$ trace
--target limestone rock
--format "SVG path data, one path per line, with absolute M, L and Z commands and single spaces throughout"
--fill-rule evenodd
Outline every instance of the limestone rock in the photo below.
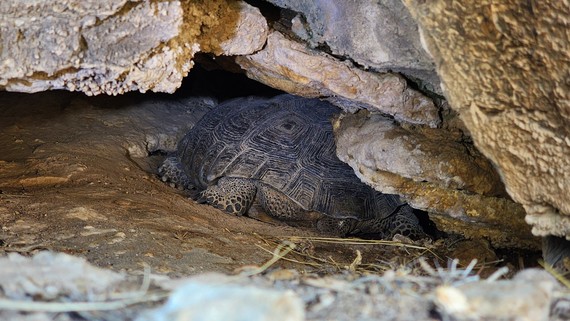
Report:
M 429 182 L 447 189 L 463 190 L 489 196 L 499 196 L 504 195 L 504 188 L 499 177 L 485 158 L 475 150 L 466 146 L 448 139 L 438 130 L 421 132 L 403 128 L 392 120 L 377 114 L 360 113 L 342 116 L 335 124 L 338 151 L 349 157 L 358 159 L 361 164 L 380 171 L 390 172 L 417 182 Z
M 356 1 L 330 0 L 307 1 L 301 0 L 268 0 L 276 5 L 302 14 L 291 21 L 294 31 L 314 48 L 325 45 L 329 48 L 332 54 L 350 58 L 366 68 L 372 68 L 377 71 L 393 71 L 400 72 L 426 86 L 429 91 L 440 93 L 439 80 L 435 72 L 432 60 L 422 47 L 417 29 L 417 25 L 400 0 L 383 0 L 379 1 L 367 0 Z
M 431 217 L 442 231 L 461 233 L 469 237 L 486 237 L 496 246 L 511 246 L 537 248 L 538 244 L 524 221 L 524 212 L 521 206 L 505 198 L 506 194 L 500 179 L 489 162 L 473 148 L 450 139 L 443 130 L 404 128 L 392 120 L 377 114 L 359 113 L 352 115 L 346 115 L 336 120 L 334 126 L 338 157 L 352 167 L 361 180 L 381 192 L 402 195 L 413 207 L 429 211 Z
M 135 320 L 140 321 L 167 321 L 171 320 L 184 321 L 229 320 L 241 320 L 264 321 L 272 320 L 281 321 L 300 321 L 305 320 L 304 304 L 300 297 L 291 290 L 285 291 L 274 290 L 248 284 L 238 284 L 239 279 L 220 274 L 205 274 L 191 278 L 177 288 L 170 296 L 167 302 L 161 307 L 143 314 Z
M 475 144 L 497 167 L 512 198 L 523 205 L 527 213 L 527 222 L 534 224 L 533 233 L 537 235 L 553 235 L 570 237 L 570 199 L 568 195 L 570 188 L 570 126 L 570 86 L 568 70 L 570 70 L 570 43 L 568 33 L 570 5 L 563 1 L 533 1 L 510 0 L 498 3 L 491 1 L 465 2 L 461 3 L 449 0 L 424 1 L 406 0 L 404 2 L 422 28 L 426 46 L 434 57 L 451 106 L 458 111 L 473 137 Z
M 0 285 L 2 289 L 2 295 L 13 299 L 24 300 L 34 297 L 50 300 L 63 296 L 77 300 L 85 300 L 88 296 L 103 295 L 110 289 L 116 288 L 121 280 L 125 279 L 124 275 L 92 266 L 84 259 L 61 253 L 56 253 L 45 251 L 36 254 L 32 257 L 25 257 L 16 253 L 11 253 L 7 256 L 0 258 L 0 262 L 3 268 L 0 274 Z
M 218 15 L 213 18 L 210 25 L 207 29 L 204 35 L 200 39 L 201 50 L 219 55 L 245 55 L 253 53 L 261 49 L 266 42 L 269 31 L 269 28 L 265 19 L 258 8 L 252 6 L 242 1 L 219 1 Z
M 114 95 L 135 90 L 141 91 L 174 92 L 193 65 L 192 57 L 202 47 L 206 50 L 229 54 L 248 54 L 260 49 L 265 42 L 267 31 L 266 21 L 258 10 L 242 2 L 210 1 L 203 3 L 171 1 L 84 1 L 68 0 L 55 3 L 45 0 L 30 2 L 8 0 L 0 3 L 0 62 L 0 88 L 11 91 L 34 92 L 52 89 L 66 89 L 72 91 L 81 91 L 89 95 L 105 93 Z M 236 42 L 235 36 L 241 37 Z
M 1 15 L 4 17 L 0 32 L 4 50 L 0 53 L 3 63 L 0 70 L 2 76 L 0 83 L 6 90 L 32 92 L 50 89 L 61 89 L 78 90 L 91 94 L 105 92 L 114 94 L 138 88 L 143 91 L 156 87 L 164 89 L 173 87 L 171 82 L 181 81 L 183 73 L 169 66 L 168 61 L 178 54 L 175 49 L 164 47 L 151 56 L 149 51 L 159 49 L 159 45 L 175 37 L 182 22 L 182 10 L 178 2 L 141 2 L 134 4 L 110 1 L 88 1 L 78 4 L 73 1 L 67 1 L 54 6 L 51 1 L 42 1 L 31 3 L 15 1 L 2 2 Z M 126 79 L 118 81 L 119 76 L 124 73 Z M 125 15 L 117 13 L 129 9 Z M 149 73 L 157 74 L 149 80 Z M 68 6 L 75 10 L 67 10 Z
M 542 321 L 552 320 L 550 316 L 552 302 L 555 301 L 556 294 L 560 287 L 554 278 L 545 271 L 536 269 L 529 269 L 518 273 L 512 280 L 502 280 L 491 282 L 486 280 L 461 284 L 456 286 L 442 285 L 436 288 L 434 300 L 444 319 L 449 319 L 461 321 L 480 320 L 499 320 Z
M 404 79 L 394 74 L 382 74 L 363 71 L 330 56 L 311 49 L 302 44 L 288 39 L 278 32 L 272 32 L 268 38 L 267 44 L 264 49 L 252 55 L 236 57 L 236 62 L 244 69 L 249 77 L 273 87 L 295 94 L 307 97 L 331 97 L 333 102 L 345 108 L 347 104 L 362 106 L 391 115 L 400 120 L 415 124 L 423 124 L 436 128 L 441 122 L 438 114 L 438 110 L 431 99 L 408 87 Z

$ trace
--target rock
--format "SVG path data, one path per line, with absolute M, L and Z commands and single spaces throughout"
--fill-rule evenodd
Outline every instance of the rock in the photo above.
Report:
M 162 89 L 173 88 L 171 82 L 179 82 L 190 67 L 182 70 L 169 66 L 169 60 L 182 53 L 179 48 L 164 47 L 158 51 L 160 45 L 176 36 L 182 23 L 182 9 L 178 2 L 141 2 L 131 5 L 126 5 L 126 1 L 119 2 L 109 1 L 91 1 L 76 3 L 70 0 L 54 5 L 48 1 L 39 1 L 32 4 L 15 1 L 3 2 L 0 8 L 4 22 L 1 27 L 3 49 L 0 54 L 2 60 L 0 85 L 11 91 L 33 92 L 51 89 L 67 89 L 73 91 L 78 90 L 90 94 L 108 93 L 115 94 L 135 89 L 143 91 L 153 88 Z M 124 81 L 118 81 L 120 74 L 126 74 Z M 65 10 L 70 6 L 75 10 Z
M 422 47 L 417 29 L 417 25 L 400 0 L 389 0 L 375 1 L 369 0 L 350 2 L 339 0 L 325 0 L 314 1 L 292 0 L 269 0 L 272 4 L 301 13 L 291 21 L 292 29 L 299 37 L 307 41 L 312 48 L 316 48 L 326 46 L 333 55 L 350 58 L 365 68 L 371 68 L 377 71 L 393 71 L 402 73 L 426 86 L 419 86 L 434 92 L 440 93 L 439 82 L 432 60 Z
M 32 257 L 25 257 L 18 254 L 12 253 L 5 257 L 0 258 L 0 264 L 2 268 L 0 275 L 0 286 L 2 290 L 2 295 L 11 299 L 24 300 L 35 297 L 45 300 L 50 300 L 65 296 L 69 299 L 80 301 L 84 300 L 95 295 L 105 295 L 118 286 L 120 282 L 124 280 L 124 276 L 115 272 L 95 267 L 89 264 L 86 260 L 61 253 L 54 253 L 46 251 L 37 254 Z
M 172 93 L 179 87 L 183 78 L 193 66 L 192 57 L 201 48 L 222 54 L 246 54 L 255 52 L 264 44 L 267 33 L 267 23 L 258 10 L 242 2 L 210 1 L 203 4 L 173 1 L 84 1 L 68 0 L 55 4 L 46 0 L 36 1 L 32 3 L 10 0 L 0 3 L 0 14 L 3 18 L 0 24 L 0 62 L 0 88 L 10 91 L 33 92 L 55 89 L 66 89 L 72 91 L 81 91 L 89 95 L 104 93 L 114 95 L 134 90 Z
M 556 280 L 546 272 L 542 270 L 525 270 L 516 275 L 513 280 L 504 280 L 492 282 L 482 281 L 467 283 L 456 286 L 442 285 L 435 290 L 435 302 L 445 319 L 450 317 L 454 320 L 526 320 L 530 321 L 549 320 L 551 302 L 555 296 L 554 292 L 558 287 Z
M 224 55 L 228 56 L 235 55 L 245 55 L 254 53 L 262 48 L 266 42 L 269 31 L 269 28 L 265 19 L 258 8 L 252 6 L 242 1 L 232 1 L 227 3 L 228 7 L 232 9 L 228 11 L 239 16 L 230 19 L 237 21 L 222 21 L 227 20 L 227 16 L 222 16 L 220 22 L 211 31 L 207 33 L 209 42 L 203 41 L 201 42 L 203 50 L 218 55 Z M 221 34 L 228 34 L 220 38 L 217 38 Z M 216 45 L 212 45 L 212 43 L 220 43 Z
M 570 116 L 570 84 L 568 76 L 570 65 L 570 42 L 568 36 L 568 17 L 570 13 L 570 5 L 566 2 L 547 1 L 531 2 L 512 0 L 494 3 L 488 1 L 460 4 L 455 2 L 442 0 L 428 2 L 412 0 L 404 1 L 422 29 L 426 45 L 437 62 L 438 71 L 445 86 L 445 93 L 452 107 L 457 110 L 471 133 L 476 146 L 496 165 L 512 198 L 523 205 L 527 213 L 526 221 L 533 225 L 532 232 L 536 235 L 553 235 L 570 237 L 570 199 L 568 195 L 570 188 L 570 137 L 568 130 L 568 123 Z
M 162 307 L 139 317 L 137 321 L 155 320 L 160 321 L 165 320 L 185 321 L 218 320 L 241 321 L 249 320 L 256 321 L 274 320 L 279 321 L 298 321 L 305 320 L 304 304 L 298 296 L 291 291 L 280 291 L 248 285 L 231 283 L 231 277 L 221 275 L 203 275 L 191 279 L 185 284 L 180 286 L 171 294 L 167 303 Z
M 398 75 L 386 73 L 382 74 L 363 71 L 330 56 L 313 50 L 302 44 L 288 39 L 278 32 L 272 32 L 268 38 L 267 44 L 264 49 L 252 55 L 236 57 L 236 61 L 246 72 L 248 77 L 284 91 L 306 97 L 331 97 L 331 102 L 350 110 L 365 107 L 391 115 L 400 120 L 415 124 L 423 124 L 432 127 L 437 127 L 441 122 L 437 108 L 431 99 L 408 87 L 406 81 Z
M 352 167 L 361 180 L 383 193 L 400 194 L 415 208 L 426 210 L 441 230 L 460 233 L 470 237 L 484 237 L 490 239 L 494 246 L 509 246 L 539 248 L 539 243 L 532 236 L 524 220 L 524 212 L 521 206 L 508 199 L 499 177 L 489 162 L 473 148 L 449 138 L 445 131 L 421 128 L 403 128 L 392 120 L 380 115 L 362 112 L 352 115 L 346 115 L 337 119 L 334 126 L 338 157 Z
M 429 182 L 448 189 L 463 190 L 488 196 L 496 196 L 505 195 L 504 188 L 499 177 L 489 162 L 475 150 L 452 140 L 445 136 L 445 132 L 435 130 L 422 132 L 403 128 L 391 119 L 378 114 L 363 113 L 345 115 L 335 121 L 337 149 L 344 159 L 351 158 L 357 158 L 360 163 L 379 171 L 390 172 L 417 182 Z

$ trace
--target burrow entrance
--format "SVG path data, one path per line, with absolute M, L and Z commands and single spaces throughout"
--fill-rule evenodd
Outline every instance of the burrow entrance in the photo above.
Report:
M 443 237 L 431 243 L 410 245 L 394 242 L 330 239 L 310 230 L 270 224 L 243 217 L 235 217 L 208 206 L 199 204 L 161 182 L 156 174 L 157 167 L 187 129 L 204 111 L 201 97 L 213 97 L 219 101 L 240 96 L 254 95 L 271 96 L 281 92 L 250 80 L 243 75 L 196 67 L 175 95 L 130 93 L 119 97 L 87 97 L 82 94 L 56 91 L 33 94 L 0 93 L 0 246 L 0 251 L 30 254 L 46 249 L 81 256 L 99 266 L 136 273 L 147 263 L 155 273 L 178 276 L 210 271 L 231 273 L 252 265 L 261 265 L 272 257 L 272 252 L 281 245 L 295 243 L 297 248 L 274 266 L 296 269 L 303 272 L 336 273 L 351 268 L 363 272 L 380 272 L 390 268 L 406 266 L 413 269 L 418 256 L 426 256 L 444 265 L 449 257 L 458 257 L 466 264 L 473 258 L 478 258 L 482 269 L 491 273 L 497 266 L 509 265 L 512 271 L 535 265 L 539 254 L 514 250 L 495 251 L 483 241 L 468 241 L 456 236 Z M 360 259 L 357 266 L 351 264 Z

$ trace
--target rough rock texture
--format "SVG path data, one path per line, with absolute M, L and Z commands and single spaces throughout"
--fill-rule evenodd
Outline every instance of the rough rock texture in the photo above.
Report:
M 431 217 L 443 231 L 461 233 L 469 237 L 486 237 L 495 245 L 500 247 L 511 246 L 536 248 L 538 244 L 524 221 L 524 212 L 521 206 L 505 198 L 506 194 L 500 179 L 487 159 L 471 146 L 451 139 L 441 130 L 402 127 L 392 120 L 377 114 L 361 112 L 351 115 L 347 115 L 336 120 L 334 125 L 338 157 L 352 166 L 358 176 L 365 182 L 379 191 L 403 195 L 413 207 L 430 211 Z
M 345 108 L 351 105 L 357 108 L 367 107 L 393 116 L 397 119 L 415 124 L 423 124 L 436 128 L 441 122 L 437 108 L 431 99 L 408 87 L 404 79 L 394 74 L 382 74 L 363 71 L 326 54 L 310 49 L 305 45 L 288 39 L 278 32 L 272 32 L 268 38 L 267 44 L 264 49 L 252 55 L 236 57 L 236 62 L 244 69 L 249 77 L 276 88 L 295 94 L 307 97 L 331 97 L 331 101 Z
M 194 279 L 188 279 L 174 291 L 170 294 L 167 302 L 161 307 L 138 317 L 135 321 L 165 321 L 176 320 L 185 321 L 213 320 L 290 321 L 305 321 L 305 305 L 301 298 L 291 290 L 278 290 L 265 288 L 248 284 L 237 284 L 236 278 L 221 274 L 206 274 Z
M 2 265 L 2 271 L 0 275 L 0 283 L 2 290 L 2 295 L 12 299 L 25 300 L 31 297 L 40 297 L 46 300 L 52 300 L 62 295 L 77 300 L 84 300 L 90 296 L 103 295 L 110 289 L 115 289 L 119 282 L 125 279 L 124 275 L 92 266 L 83 259 L 65 254 L 44 251 L 30 258 L 14 253 L 0 258 Z
M 192 57 L 202 46 L 205 50 L 219 53 L 244 54 L 255 52 L 264 44 L 268 26 L 259 10 L 242 2 L 210 1 L 204 3 L 171 1 L 61 1 L 55 4 L 46 0 L 31 2 L 10 0 L 0 3 L 0 57 L 0 88 L 11 91 L 34 92 L 52 89 L 65 89 L 95 95 L 102 93 L 115 94 L 136 90 L 142 91 L 173 92 L 193 65 Z M 234 36 L 240 36 L 239 42 L 234 40 Z
M 426 1 L 404 0 L 407 6 L 422 27 L 426 45 L 435 58 L 451 106 L 457 110 L 473 136 L 476 146 L 497 165 L 509 193 L 515 200 L 523 205 L 527 213 L 527 221 L 533 225 L 533 234 L 546 235 L 570 236 L 570 157 L 570 75 L 570 44 L 568 30 L 570 7 L 567 1 L 527 1 L 513 0 L 498 2 L 489 1 L 457 2 L 448 0 Z
M 301 38 L 305 40 L 314 48 L 325 46 L 329 48 L 332 54 L 350 58 L 360 65 L 379 71 L 393 71 L 400 72 L 424 85 L 429 91 L 440 92 L 439 80 L 435 72 L 432 60 L 422 47 L 416 24 L 400 0 L 384 0 L 380 1 L 366 0 L 355 1 L 337 0 L 321 0 L 315 1 L 293 0 L 268 0 L 275 5 L 302 13 L 291 21 L 293 31 Z
M 522 321 L 557 320 L 553 301 L 556 301 L 555 294 L 560 288 L 556 280 L 544 270 L 534 269 L 529 269 L 518 273 L 512 280 L 501 280 L 494 282 L 484 281 L 470 282 L 454 286 L 442 285 L 435 290 L 435 303 L 444 320 L 448 319 L 460 321 L 483 320 L 517 320 Z
M 217 55 L 245 55 L 253 53 L 261 49 L 265 44 L 269 30 L 267 22 L 258 9 L 242 1 L 227 1 L 223 0 L 217 1 L 217 12 L 211 13 L 206 5 L 209 1 L 206 0 L 204 4 L 199 4 L 194 6 L 185 3 L 191 10 L 191 16 L 185 16 L 187 23 L 194 24 L 200 21 L 200 15 L 206 15 L 208 18 L 199 40 L 202 51 L 213 53 Z
M 451 140 L 438 130 L 423 130 L 405 129 L 392 120 L 381 115 L 362 112 L 357 114 L 346 115 L 338 120 L 335 127 L 336 131 L 337 152 L 353 157 L 359 157 L 362 164 L 377 170 L 390 172 L 413 180 L 417 182 L 426 182 L 436 184 L 449 189 L 463 190 L 488 196 L 504 196 L 504 188 L 499 177 L 494 171 L 491 164 L 480 154 L 474 149 Z

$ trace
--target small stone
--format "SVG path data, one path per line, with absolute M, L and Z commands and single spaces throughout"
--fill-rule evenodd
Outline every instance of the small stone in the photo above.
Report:
M 492 282 L 480 281 L 468 283 L 457 286 L 442 285 L 435 290 L 435 302 L 443 315 L 451 316 L 455 320 L 461 321 L 474 320 L 501 320 L 544 321 L 549 320 L 550 307 L 553 294 L 557 287 L 556 281 L 546 272 L 542 270 L 534 270 L 530 272 L 521 272 L 511 280 L 504 280 Z
M 207 282 L 194 279 L 179 287 L 170 297 L 167 303 L 162 307 L 138 317 L 137 321 L 168 321 L 172 320 L 181 321 L 223 320 L 274 321 L 300 321 L 305 320 L 304 304 L 298 296 L 291 291 L 280 291 L 261 288 L 247 285 L 231 284 L 221 284 L 214 282 Z M 221 275 L 218 279 L 225 278 Z
M 299 278 L 299 273 L 297 270 L 289 269 L 279 269 L 269 273 L 267 276 L 270 280 L 274 281 L 293 280 Z

